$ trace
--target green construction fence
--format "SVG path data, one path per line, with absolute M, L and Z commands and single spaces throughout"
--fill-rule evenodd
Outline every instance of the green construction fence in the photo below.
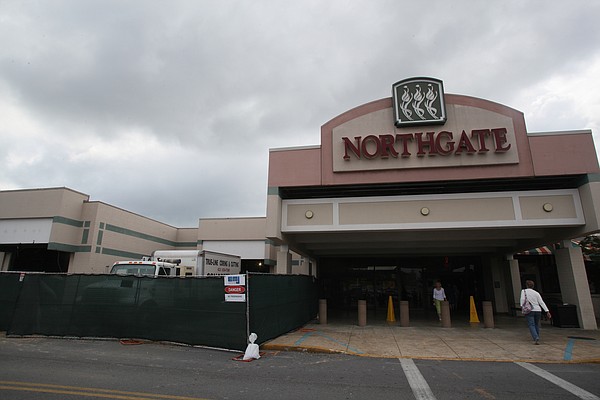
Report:
M 14 273 L 0 273 L 0 329 L 17 336 L 34 335 L 90 337 L 135 338 L 241 350 L 246 347 L 248 332 L 256 332 L 260 343 L 302 326 L 316 316 L 318 305 L 315 279 L 309 276 L 289 275 L 247 274 L 246 294 L 248 302 L 225 302 L 224 277 L 178 278 L 107 275 Z

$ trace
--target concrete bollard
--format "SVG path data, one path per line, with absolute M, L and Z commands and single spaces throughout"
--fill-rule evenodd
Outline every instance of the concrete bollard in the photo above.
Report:
M 400 301 L 400 326 L 402 327 L 406 327 L 410 326 L 409 321 L 409 302 L 407 301 Z
M 319 324 L 326 325 L 327 323 L 327 300 L 325 299 L 319 299 Z
M 451 319 L 449 302 L 447 301 L 442 301 L 441 306 L 441 311 L 442 311 L 441 315 L 442 319 L 442 327 L 445 328 L 451 328 Z
M 493 306 L 491 301 L 484 301 L 482 302 L 483 314 L 484 324 L 484 328 L 494 328 L 494 323 Z
M 358 300 L 358 325 L 361 326 L 366 326 L 367 322 L 367 315 L 366 300 Z

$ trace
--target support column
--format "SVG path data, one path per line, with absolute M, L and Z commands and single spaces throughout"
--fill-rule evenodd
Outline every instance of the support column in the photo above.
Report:
M 277 274 L 291 274 L 292 270 L 292 256 L 287 245 L 282 245 L 278 247 L 277 256 L 277 262 L 275 272 Z
M 5 252 L 0 252 L 0 271 L 7 271 L 8 269 L 8 262 L 6 262 L 5 264 Z M 8 261 L 8 257 L 6 257 L 7 261 Z
M 512 304 L 508 304 L 506 293 L 506 281 L 504 271 L 506 266 L 502 258 L 496 257 L 490 257 L 490 263 L 493 292 L 493 304 L 495 305 L 497 313 L 508 313 Z
M 580 326 L 584 329 L 597 329 L 593 306 L 588 284 L 587 275 L 581 249 L 580 247 L 572 247 L 570 241 L 566 240 L 561 243 L 561 248 L 555 250 L 555 258 L 557 265 L 557 270 L 563 303 L 576 304 Z
M 305 256 L 301 256 L 300 265 L 301 263 L 301 268 L 296 272 L 294 273 L 305 275 L 311 275 L 310 271 L 311 269 L 311 262 L 310 258 Z
M 506 257 L 509 264 L 511 281 L 512 289 L 512 302 L 511 307 L 520 308 L 520 296 L 522 287 L 519 266 L 519 261 L 515 259 L 512 255 Z

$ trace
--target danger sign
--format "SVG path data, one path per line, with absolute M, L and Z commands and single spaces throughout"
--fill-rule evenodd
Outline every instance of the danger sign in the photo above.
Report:
M 246 276 L 242 274 L 240 275 L 228 275 L 224 276 L 224 282 L 225 302 L 246 302 Z
M 245 287 L 243 286 L 226 286 L 225 289 L 225 293 L 231 294 L 236 293 L 241 294 L 245 293 Z

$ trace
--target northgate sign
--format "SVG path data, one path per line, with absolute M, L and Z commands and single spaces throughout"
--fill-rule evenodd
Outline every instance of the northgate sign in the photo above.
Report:
M 331 128 L 333 172 L 342 172 L 415 168 L 452 167 L 510 164 L 519 164 L 518 142 L 512 112 L 492 105 L 488 108 L 462 97 L 444 94 L 441 81 L 431 78 L 416 78 L 398 82 L 393 86 L 391 103 L 385 99 L 371 103 L 366 113 L 356 115 Z
M 397 157 L 409 157 L 414 154 L 420 157 L 427 155 L 441 155 L 441 156 L 482 153 L 492 151 L 496 153 L 504 153 L 511 149 L 512 145 L 508 141 L 506 128 L 494 128 L 490 129 L 473 129 L 469 135 L 463 130 L 459 137 L 456 141 L 453 132 L 448 131 L 432 132 L 405 133 L 357 136 L 352 139 L 345 137 L 341 137 L 344 144 L 344 160 L 349 161 L 353 156 L 357 159 L 367 159 Z

